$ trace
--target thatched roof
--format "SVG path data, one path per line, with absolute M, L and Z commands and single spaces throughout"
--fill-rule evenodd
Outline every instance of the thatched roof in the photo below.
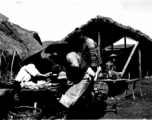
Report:
M 90 20 L 85 24 L 77 28 L 66 36 L 66 37 L 61 40 L 65 41 L 63 40 L 70 42 L 74 41 L 74 40 L 78 35 L 79 37 L 79 33 L 83 33 L 84 35 L 93 39 L 97 42 L 98 38 L 98 33 L 100 33 L 101 37 L 101 48 L 104 48 L 114 43 L 119 40 L 123 37 L 125 37 L 125 36 L 133 39 L 142 43 L 142 45 L 152 45 L 152 40 L 149 36 L 138 30 L 131 28 L 133 27 L 123 25 L 117 22 L 110 18 L 101 16 L 97 16 L 97 17 Z
M 15 49 L 20 56 L 22 60 L 23 59 L 24 59 L 28 57 L 28 56 L 33 54 L 41 50 L 42 49 L 42 45 L 41 40 L 37 32 L 32 31 L 28 30 L 25 29 L 17 25 L 10 22 L 7 17 L 5 19 L 4 15 L 0 14 L 0 51 L 2 51 L 8 55 L 8 56 L 13 54 L 13 53 Z

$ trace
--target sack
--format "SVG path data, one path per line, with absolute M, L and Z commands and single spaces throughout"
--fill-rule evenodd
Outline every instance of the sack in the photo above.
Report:
M 60 104 L 61 103 L 68 108 L 78 100 L 82 94 L 86 89 L 88 85 L 90 82 L 89 80 L 85 79 L 82 80 L 82 81 L 75 85 L 74 85 L 68 89 L 66 93 L 63 95 L 62 96 L 60 100 Z

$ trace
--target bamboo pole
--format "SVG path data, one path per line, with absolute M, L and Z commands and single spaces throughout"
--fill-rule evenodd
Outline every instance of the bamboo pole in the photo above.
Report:
M 7 61 L 3 52 L 2 51 L 2 55 L 5 61 L 6 64 L 7 62 Z
M 14 50 L 13 55 L 13 57 L 11 65 L 11 71 L 10 78 L 12 81 L 12 74 L 13 76 L 12 72 L 14 60 L 16 54 L 16 50 Z
M 134 47 L 130 54 L 130 55 L 122 71 L 122 76 L 123 76 L 126 70 L 131 59 L 139 43 L 140 42 L 137 42 Z

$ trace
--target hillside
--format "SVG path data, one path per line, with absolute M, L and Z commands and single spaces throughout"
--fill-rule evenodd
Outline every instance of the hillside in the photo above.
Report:
M 47 47 L 55 41 L 45 41 L 41 44 L 43 44 L 43 48 L 46 48 Z

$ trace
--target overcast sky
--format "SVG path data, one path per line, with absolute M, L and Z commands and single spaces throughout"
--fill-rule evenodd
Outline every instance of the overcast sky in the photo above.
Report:
M 42 41 L 49 40 L 59 40 L 63 38 L 69 33 L 77 27 L 78 27 L 85 23 L 92 18 L 96 17 L 97 15 L 101 15 L 110 17 L 118 22 L 119 22 L 125 25 L 129 25 L 134 28 L 140 30 L 145 33 L 151 37 L 152 37 L 152 0 L 0 0 L 0 12 L 8 17 L 10 21 L 21 26 L 22 27 L 29 30 L 36 31 L 38 32 L 42 40 Z

